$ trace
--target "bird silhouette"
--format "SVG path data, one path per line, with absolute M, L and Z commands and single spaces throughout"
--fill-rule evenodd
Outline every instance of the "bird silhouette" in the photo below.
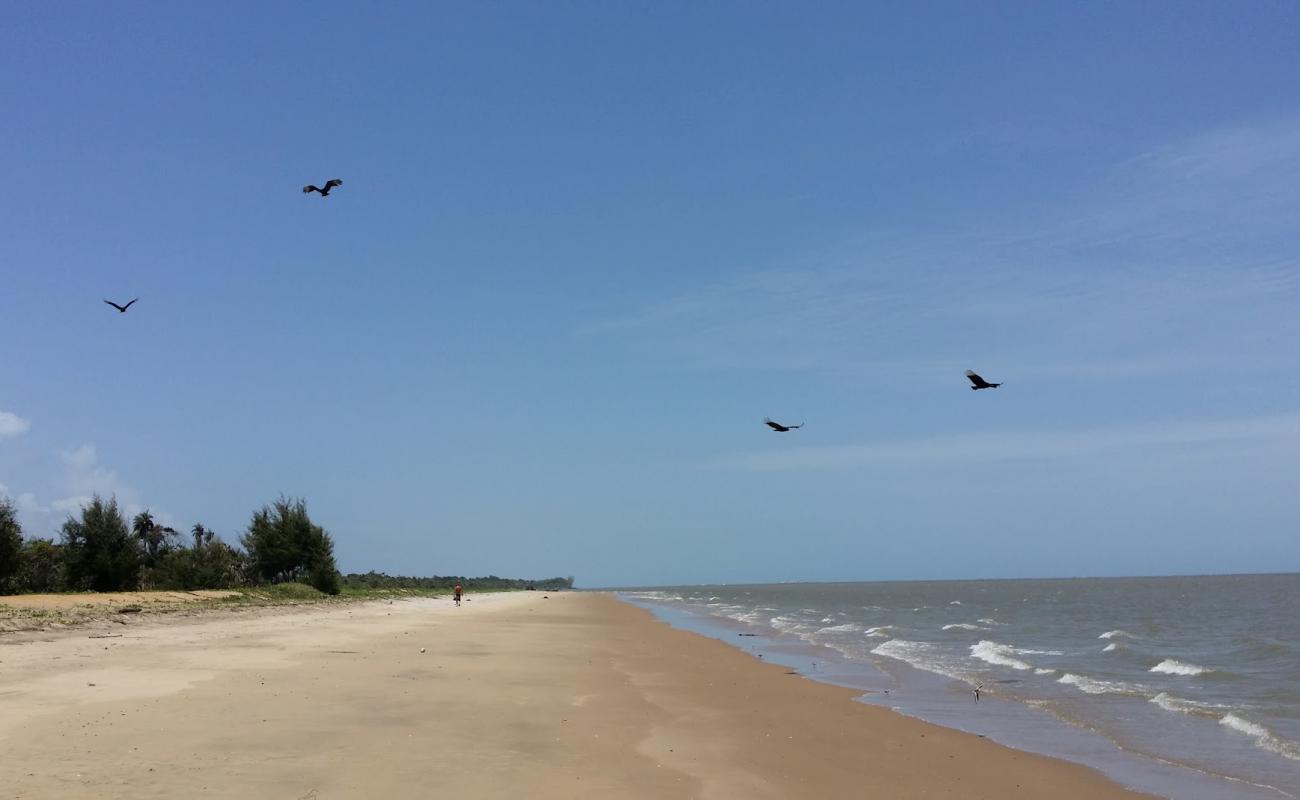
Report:
M 965 374 L 972 383 L 972 390 L 996 388 L 1002 385 L 1001 383 L 989 383 L 979 375 L 973 371 L 967 370 Z
M 319 188 L 314 185 L 308 185 L 303 188 L 303 193 L 310 193 L 314 191 L 319 193 L 323 197 L 328 196 L 333 188 L 343 185 L 341 179 L 331 179 L 325 183 L 324 188 Z
M 135 298 L 124 305 L 120 305 L 106 299 L 103 301 L 114 308 L 120 313 L 124 313 L 140 298 Z
M 764 423 L 774 431 L 779 432 L 786 432 L 803 427 L 804 421 L 797 425 L 786 426 L 773 421 L 771 419 L 765 418 Z

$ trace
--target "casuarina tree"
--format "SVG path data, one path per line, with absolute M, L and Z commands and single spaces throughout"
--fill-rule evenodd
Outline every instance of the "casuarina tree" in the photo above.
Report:
M 16 579 L 20 568 L 23 543 L 21 528 L 17 519 L 15 506 L 6 498 L 0 497 L 0 594 L 10 593 L 16 591 Z
M 283 498 L 255 512 L 241 543 L 247 552 L 253 576 L 271 582 L 303 580 L 319 590 L 331 594 L 338 594 L 340 577 L 334 561 L 332 539 L 322 527 L 312 522 L 304 501 Z
M 62 541 L 69 584 L 73 588 L 100 591 L 119 591 L 137 588 L 139 582 L 142 557 L 140 542 L 132 535 L 114 497 L 106 501 L 96 495 L 82 510 L 80 519 L 70 517 L 62 526 Z

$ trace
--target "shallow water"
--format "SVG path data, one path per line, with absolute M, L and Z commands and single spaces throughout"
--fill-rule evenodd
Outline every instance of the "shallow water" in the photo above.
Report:
M 1100 579 L 697 586 L 625 591 L 620 596 L 655 609 L 674 623 L 703 630 L 773 660 L 785 660 L 811 676 L 864 689 L 868 699 L 935 722 L 983 733 L 1011 745 L 1088 763 L 1137 788 L 1172 797 L 1203 798 L 1300 797 L 1300 575 L 1283 575 Z M 981 685 L 981 702 L 976 705 L 971 689 Z

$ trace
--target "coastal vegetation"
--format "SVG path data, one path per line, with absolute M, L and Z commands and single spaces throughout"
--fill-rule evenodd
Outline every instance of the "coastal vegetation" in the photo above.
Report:
M 303 499 L 282 498 L 254 512 L 236 547 L 199 522 L 192 526 L 188 537 L 160 522 L 146 508 L 128 521 L 115 498 L 94 497 L 62 524 L 59 540 L 40 538 L 25 539 L 13 502 L 0 496 L 0 594 L 158 590 L 197 590 L 244 589 L 233 602 L 313 599 L 332 596 L 357 597 L 445 591 L 457 583 L 472 591 L 534 588 L 548 591 L 572 587 L 573 577 L 538 580 L 456 576 L 406 577 L 374 572 L 341 575 L 335 562 L 333 537 L 312 519 Z

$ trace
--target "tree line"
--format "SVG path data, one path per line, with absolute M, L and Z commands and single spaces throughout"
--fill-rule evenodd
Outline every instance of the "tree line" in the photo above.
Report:
M 448 589 L 457 584 L 471 590 L 532 589 L 554 591 L 572 588 L 575 580 L 573 576 L 548 578 L 539 580 L 504 578 L 493 575 L 481 577 L 451 576 L 433 576 L 423 577 L 391 576 L 381 572 L 372 571 L 364 574 L 350 573 L 343 577 L 344 586 L 351 588 L 384 589 Z
M 331 535 L 311 520 L 304 501 L 283 498 L 254 512 L 238 548 L 227 543 L 199 522 L 191 528 L 188 537 L 171 527 L 158 523 L 147 509 L 135 515 L 129 523 L 115 499 L 96 496 L 63 524 L 58 541 L 48 538 L 25 539 L 12 501 L 0 497 L 0 594 L 37 592 L 219 589 L 289 581 L 302 581 L 327 594 L 339 594 L 342 580 L 335 563 Z
M 538 580 L 455 576 L 407 577 L 374 572 L 342 576 L 336 566 L 331 535 L 311 519 L 304 500 L 283 498 L 254 512 L 236 547 L 226 542 L 201 523 L 194 524 L 187 535 L 158 522 L 147 509 L 128 520 L 115 499 L 96 496 L 62 525 L 58 542 L 51 538 L 25 539 L 12 501 L 0 496 L 0 594 L 97 591 L 226 589 L 294 581 L 308 584 L 332 596 L 345 589 L 447 589 L 458 583 L 471 590 L 526 589 L 556 590 L 573 587 L 573 577 Z

